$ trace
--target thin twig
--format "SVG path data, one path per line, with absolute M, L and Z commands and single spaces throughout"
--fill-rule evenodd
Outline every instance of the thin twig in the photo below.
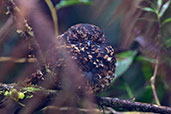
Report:
M 18 34 L 19 33 L 24 34 L 25 37 L 28 37 L 32 40 L 33 44 L 37 50 L 38 54 L 37 59 L 38 64 L 42 70 L 44 75 L 46 75 L 48 73 L 50 76 L 51 74 L 51 73 L 49 69 L 47 67 L 45 61 L 45 59 L 42 52 L 40 48 L 40 46 L 36 39 L 33 31 L 31 26 L 30 26 L 22 13 L 22 12 L 18 6 L 16 5 L 14 1 L 8 0 L 8 1 L 10 4 L 7 3 L 7 5 L 12 5 L 9 7 L 13 7 L 11 8 L 19 15 L 17 16 L 11 12 L 11 13 L 14 17 L 19 18 L 19 17 L 21 18 L 24 25 L 24 26 L 23 30 L 19 30 Z
M 156 104 L 160 106 L 160 104 L 157 94 L 155 86 L 155 81 L 157 74 L 158 67 L 159 63 L 159 57 L 156 58 L 156 63 L 153 75 L 150 80 L 153 93 L 156 103 Z
M 54 109 L 52 110 L 64 111 L 77 110 L 81 112 L 82 113 L 102 113 L 103 111 L 99 109 L 94 109 L 96 108 L 92 109 L 80 108 L 63 107 L 50 106 L 46 106 L 48 107 L 45 107 L 41 110 L 45 111 L 46 110 L 50 110 Z M 105 113 L 107 114 L 111 114 L 111 111 L 107 111 L 106 109 Z
M 35 58 L 20 58 L 6 57 L 0 57 L 0 62 L 5 62 L 10 61 L 16 63 L 27 63 L 25 62 L 33 63 L 37 61 L 37 59 Z

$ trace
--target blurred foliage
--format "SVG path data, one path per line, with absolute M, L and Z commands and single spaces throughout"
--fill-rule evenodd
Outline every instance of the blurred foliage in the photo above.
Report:
M 162 47 L 165 51 L 162 50 L 160 53 L 162 55 L 161 62 L 166 61 L 165 63 L 161 63 L 157 77 L 156 84 L 157 93 L 159 97 L 160 101 L 162 105 L 171 105 L 171 94 L 170 85 L 168 89 L 165 85 L 169 84 L 171 77 L 165 73 L 170 72 L 171 64 L 171 60 L 170 56 L 167 56 L 168 59 L 165 59 L 165 55 L 170 55 L 171 49 L 171 27 L 170 29 L 171 18 L 170 14 L 171 14 L 171 0 L 145 0 L 145 5 L 141 6 L 139 5 L 135 7 L 133 3 L 140 4 L 142 3 L 134 0 L 126 2 L 123 0 L 112 0 L 108 1 L 94 0 L 59 0 L 54 5 L 57 10 L 59 22 L 59 28 L 60 32 L 64 31 L 70 26 L 76 23 L 91 23 L 100 26 L 104 31 L 106 36 L 109 41 L 117 51 L 123 51 L 116 54 L 117 59 L 115 76 L 116 78 L 109 89 L 99 94 L 102 96 L 109 96 L 122 98 L 127 99 L 131 99 L 135 97 L 136 101 L 146 102 L 150 103 L 154 103 L 154 99 L 152 91 L 150 84 L 150 79 L 153 74 L 155 62 L 155 58 L 148 55 L 154 55 L 155 51 L 160 47 L 155 48 L 156 39 L 154 39 L 160 29 L 162 40 L 159 40 L 159 44 L 163 44 L 164 41 L 164 47 Z M 4 42 L 0 54 L 2 56 L 10 56 L 15 45 L 19 45 L 15 42 L 19 42 L 17 34 L 13 34 L 10 39 Z M 133 46 L 136 38 L 138 35 L 142 35 L 148 41 L 147 45 L 150 46 L 149 50 L 154 46 L 150 52 L 151 53 L 144 54 L 142 50 L 139 47 L 143 47 L 146 42 L 144 39 L 139 42 L 140 46 L 135 49 L 131 51 L 131 46 Z M 17 78 L 18 72 L 22 72 L 24 64 L 21 69 L 21 64 L 17 64 L 11 71 L 0 75 L 9 77 L 1 81 L 7 82 L 11 82 L 11 80 Z M 126 22 L 126 25 L 132 24 L 133 21 L 130 21 L 130 17 L 135 19 L 138 26 L 128 26 L 124 29 L 122 27 Z M 142 19 L 148 21 L 152 21 L 157 27 L 142 23 L 141 24 L 137 23 Z M 129 51 L 121 50 L 123 49 L 120 45 L 125 42 L 125 44 L 130 44 L 125 41 L 131 41 L 130 45 L 125 49 Z M 3 19 L 7 17 L 1 16 L 0 22 L 0 26 L 3 26 L 4 22 Z M 134 30 L 130 28 L 134 28 L 136 32 L 142 31 L 134 36 L 134 32 L 130 32 L 128 29 Z M 126 33 L 126 37 L 122 34 L 125 34 L 124 30 L 130 34 L 132 39 L 127 39 L 128 35 Z M 4 64 L 0 62 L 0 70 L 4 69 Z M 50 15 L 48 7 L 45 7 L 47 15 Z M 140 17 L 136 18 L 137 12 L 141 12 Z M 109 20 L 111 23 L 106 28 L 106 22 L 107 24 Z M 110 5 L 117 2 L 116 6 Z M 138 11 L 134 13 L 134 7 Z M 163 69 L 168 71 L 163 73 L 162 71 Z M 127 14 L 131 14 L 128 19 Z M 0 9 L 3 8 L 2 7 L 0 2 Z M 116 18 L 118 13 L 120 17 Z M 160 24 L 161 28 L 158 27 L 158 24 Z M 148 35 L 152 33 L 155 35 Z M 79 4 L 85 4 L 80 6 Z M 156 16 L 158 18 L 152 18 Z M 109 19 L 104 19 L 108 17 Z M 152 36 L 148 38 L 147 36 Z M 151 41 L 150 38 L 153 38 Z M 0 14 L 2 11 L 0 10 Z M 127 7 L 130 6 L 131 8 Z M 60 10 L 58 9 L 63 8 Z M 149 42 L 152 41 L 152 43 Z
M 58 11 L 60 8 L 67 7 L 72 5 L 76 5 L 79 4 L 77 5 L 82 4 L 90 5 L 91 4 L 91 0 L 64 0 L 60 1 L 57 5 L 56 3 L 56 6 L 55 6 Z
M 167 2 L 163 4 L 163 0 L 157 0 L 157 3 L 156 4 L 150 1 L 146 1 L 149 2 L 151 5 L 151 7 L 145 7 L 141 9 L 148 12 L 152 12 L 156 14 L 158 18 L 159 19 L 160 19 L 168 8 L 170 4 L 170 1 L 167 1 Z M 166 19 L 161 23 L 165 23 L 170 21 L 167 19 L 169 19 L 170 18 Z
M 120 76 L 124 73 L 125 73 L 125 71 L 129 68 L 133 61 L 135 57 L 135 55 L 138 53 L 135 51 L 129 51 L 125 52 L 122 53 L 118 54 L 117 53 L 116 59 L 117 57 L 116 68 L 115 74 L 116 78 Z

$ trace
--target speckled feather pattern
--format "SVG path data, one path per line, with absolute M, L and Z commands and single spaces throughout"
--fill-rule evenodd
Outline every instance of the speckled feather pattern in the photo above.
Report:
M 114 54 L 115 54 L 114 50 L 111 45 L 107 42 L 103 32 L 100 29 L 100 28 L 94 25 L 88 24 L 77 24 L 68 29 L 66 32 L 61 35 L 59 35 L 57 39 L 62 45 L 56 47 L 52 47 L 48 53 L 48 55 L 52 55 L 50 56 L 54 57 L 49 59 L 56 59 L 56 60 L 55 64 L 53 61 L 53 63 L 49 61 L 49 66 L 53 67 L 52 71 L 53 70 L 55 70 L 63 64 L 63 60 L 62 55 L 60 59 L 59 54 L 62 54 L 60 53 L 56 53 L 55 55 L 54 51 L 57 49 L 63 51 L 64 47 L 78 65 L 80 69 L 79 69 L 87 80 L 88 80 L 90 88 L 92 89 L 92 91 L 97 93 L 103 90 L 110 85 L 111 82 L 114 77 L 115 67 L 115 58 Z
M 61 88 L 61 79 L 60 74 L 62 74 L 64 67 L 68 64 L 65 64 L 65 59 L 69 56 L 67 55 L 71 55 L 72 60 L 76 62 L 77 64 L 82 77 L 86 80 L 86 84 L 84 88 L 85 89 L 94 93 L 97 93 L 102 91 L 107 88 L 110 84 L 114 77 L 115 67 L 115 52 L 111 45 L 107 42 L 103 32 L 100 28 L 94 25 L 88 24 L 77 24 L 68 29 L 66 32 L 61 35 L 58 36 L 56 40 L 55 45 L 52 45 L 48 50 L 46 58 L 46 64 L 51 71 L 52 75 L 57 77 L 55 82 L 55 86 Z M 39 69 L 37 73 L 33 73 L 32 77 L 27 80 L 27 83 L 33 84 L 37 84 L 39 81 L 44 80 L 44 76 Z M 77 88 L 81 88 L 83 87 L 79 87 Z

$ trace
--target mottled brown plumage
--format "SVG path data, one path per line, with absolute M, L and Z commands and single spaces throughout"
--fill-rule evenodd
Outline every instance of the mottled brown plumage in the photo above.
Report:
M 90 87 L 93 92 L 97 93 L 103 90 L 110 85 L 111 82 L 114 77 L 115 67 L 115 58 L 114 54 L 115 54 L 114 50 L 111 45 L 107 42 L 103 32 L 97 26 L 89 24 L 77 24 L 68 29 L 66 32 L 61 35 L 58 36 L 56 41 L 57 45 L 51 47 L 48 52 L 46 58 L 46 62 L 48 67 L 55 75 L 60 73 L 61 68 L 65 67 L 64 60 L 65 62 L 66 54 L 62 52 L 64 52 L 64 51 L 70 55 L 73 60 L 77 63 L 79 70 L 88 82 Z

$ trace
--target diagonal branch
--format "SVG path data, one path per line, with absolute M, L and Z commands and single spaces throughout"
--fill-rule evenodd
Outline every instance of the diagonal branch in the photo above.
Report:
M 15 24 L 14 25 L 15 21 L 14 23 L 14 17 L 11 15 L 8 19 L 7 21 L 0 30 L 0 42 L 1 46 L 2 44 L 9 34 L 10 33 L 14 30 Z

